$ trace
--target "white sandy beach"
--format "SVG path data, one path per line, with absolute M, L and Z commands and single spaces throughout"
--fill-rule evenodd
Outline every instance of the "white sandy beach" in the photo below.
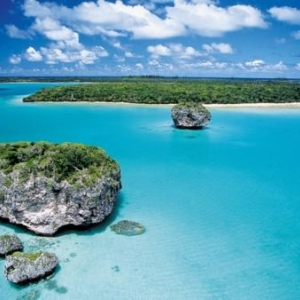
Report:
M 255 109 L 260 108 L 262 109 L 267 108 L 300 108 L 300 102 L 293 102 L 289 103 L 254 103 L 232 104 L 204 104 L 205 107 L 209 109 L 235 109 L 233 108 L 239 109 L 243 108 L 244 109 L 251 108 Z M 110 106 L 133 106 L 138 107 L 136 106 L 143 107 L 158 107 L 171 108 L 176 104 L 140 104 L 136 103 L 118 102 L 60 102 L 58 103 L 65 104 L 70 104 L 87 105 Z M 54 102 L 48 102 L 51 103 L 56 103 Z
M 300 102 L 293 102 L 289 103 L 253 103 L 233 104 L 204 104 L 205 107 L 210 108 L 300 108 Z
M 254 103 L 232 104 L 204 104 L 205 107 L 210 108 L 273 108 L 271 107 L 277 108 L 275 107 L 282 108 L 300 108 L 300 102 L 293 102 L 291 103 Z M 104 101 L 96 102 L 80 101 L 78 102 L 42 102 L 45 103 L 52 103 L 60 104 L 58 103 L 67 104 L 78 104 L 85 105 L 89 104 L 93 105 L 114 106 L 128 106 L 161 107 L 172 107 L 176 104 L 145 104 L 122 102 L 102 102 Z M 41 102 L 32 102 L 35 103 L 43 103 Z
M 67 101 L 63 102 L 29 102 L 25 103 L 21 100 L 28 95 L 24 95 L 22 96 L 18 96 L 15 101 L 17 104 L 23 103 L 26 105 L 35 104 L 39 104 L 72 105 L 84 105 L 107 106 L 123 106 L 156 107 L 160 107 L 171 108 L 176 104 L 141 104 L 137 103 L 119 102 L 109 102 L 101 101 L 97 102 L 81 101 L 71 102 Z M 226 108 L 231 109 L 236 108 L 238 109 L 243 108 L 248 109 L 246 108 L 251 108 L 255 109 L 260 108 L 300 108 L 300 102 L 291 102 L 289 103 L 252 103 L 230 104 L 203 104 L 207 108 L 218 109 L 222 109 Z

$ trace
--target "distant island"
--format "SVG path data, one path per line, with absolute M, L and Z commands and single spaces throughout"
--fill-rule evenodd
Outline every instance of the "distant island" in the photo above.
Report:
M 117 102 L 144 104 L 175 104 L 183 102 L 193 102 L 207 104 L 231 104 L 264 103 L 287 103 L 300 102 L 300 85 L 297 81 L 279 80 L 263 80 L 205 79 L 195 79 L 148 77 L 130 77 L 126 78 L 115 78 L 99 80 L 97 82 L 67 86 L 56 87 L 43 89 L 23 99 L 24 102 Z

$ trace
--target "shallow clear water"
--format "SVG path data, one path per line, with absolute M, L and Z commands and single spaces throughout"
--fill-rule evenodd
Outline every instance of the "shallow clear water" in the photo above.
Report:
M 0 84 L 0 142 L 27 140 L 34 141 L 77 142 L 101 146 L 121 164 L 123 188 L 113 215 L 103 224 L 84 231 L 66 231 L 53 238 L 38 237 L 17 226 L 0 223 L 0 234 L 16 232 L 21 238 L 27 250 L 42 249 L 56 252 L 60 259 L 60 267 L 52 278 L 24 287 L 8 283 L 3 274 L 4 260 L 0 260 L 0 299 L 20 299 L 25 295 L 42 299 L 255 299 L 285 300 L 300 299 L 300 201 L 299 196 L 300 178 L 299 174 L 300 166 L 299 153 L 300 109 L 224 109 L 212 110 L 213 119 L 209 127 L 202 131 L 180 131 L 172 127 L 169 108 L 70 104 L 23 104 L 19 97 L 30 93 L 47 84 Z M 144 235 L 132 237 L 119 236 L 110 231 L 109 224 L 124 219 L 142 222 L 148 229 Z

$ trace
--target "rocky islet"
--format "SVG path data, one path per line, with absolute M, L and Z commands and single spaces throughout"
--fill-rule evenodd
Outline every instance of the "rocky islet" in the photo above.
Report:
M 85 226 L 100 222 L 110 214 L 116 201 L 117 194 L 121 187 L 120 169 L 117 163 L 109 157 L 99 148 L 75 144 L 52 144 L 44 142 L 32 143 L 25 142 L 0 144 L 0 217 L 6 219 L 12 223 L 23 225 L 32 231 L 40 235 L 52 235 L 60 228 L 67 225 Z M 57 257 L 54 253 L 42 251 L 21 252 L 24 246 L 16 235 L 2 235 L 0 239 L 0 255 L 5 256 L 5 274 L 8 280 L 15 283 L 23 284 L 40 279 L 53 273 L 59 262 Z M 111 226 L 114 232 L 128 236 L 141 234 L 145 232 L 145 227 L 139 223 L 125 220 Z
M 53 273 L 59 262 L 57 257 L 54 253 L 46 252 L 33 252 L 29 253 L 15 252 L 11 255 L 7 255 L 5 263 L 5 274 L 8 280 L 14 283 L 22 284 L 33 281 L 37 280 Z
M 187 102 L 185 103 L 181 103 L 174 106 L 171 110 L 171 116 L 173 120 L 175 127 L 181 129 L 201 129 L 206 126 L 207 126 L 211 119 L 211 114 L 202 104 L 194 102 Z
M 50 236 L 54 234 L 62 227 L 69 226 L 86 226 L 99 223 L 105 219 L 112 211 L 116 201 L 118 193 L 121 188 L 121 170 L 117 163 L 107 155 L 101 148 L 70 143 L 54 144 L 44 142 L 28 143 L 12 143 L 0 144 L 0 218 L 7 219 L 10 223 L 19 224 L 38 234 Z
M 31 282 L 37 280 L 53 273 L 59 262 L 57 256 L 53 253 L 48 252 L 44 251 L 26 252 L 21 252 L 23 249 L 23 244 L 18 236 L 14 235 L 5 234 L 5 235 L 0 236 L 0 246 L 1 256 L 5 256 L 5 266 L 4 273 L 9 281 L 19 284 L 23 284 Z
M 16 251 L 22 251 L 23 249 L 23 245 L 20 239 L 15 235 L 3 235 L 1 236 L 0 237 L 0 256 L 4 256 L 12 253 Z

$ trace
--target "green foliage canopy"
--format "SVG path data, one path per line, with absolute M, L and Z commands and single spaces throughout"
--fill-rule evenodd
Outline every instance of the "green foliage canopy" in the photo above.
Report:
M 78 178 L 84 178 L 88 181 L 99 179 L 106 175 L 119 171 L 119 167 L 115 161 L 106 155 L 102 149 L 94 146 L 88 146 L 80 144 L 65 143 L 61 144 L 53 144 L 45 142 L 19 142 L 17 143 L 6 143 L 0 144 L 0 171 L 9 174 L 15 170 L 19 171 L 20 180 L 27 181 L 31 175 L 38 176 L 44 176 L 48 178 L 52 178 L 58 182 L 65 180 L 75 184 Z
M 120 80 L 97 82 L 97 83 L 58 87 L 47 89 L 43 89 L 34 94 L 23 99 L 24 102 L 61 102 L 65 101 L 72 102 L 84 101 L 93 102 L 123 102 L 134 103 L 157 104 L 175 104 L 183 102 L 195 102 L 207 104 L 264 103 L 300 102 L 300 85 L 296 82 L 273 80 L 268 81 L 250 80 L 203 80 L 161 79 L 125 80 Z

